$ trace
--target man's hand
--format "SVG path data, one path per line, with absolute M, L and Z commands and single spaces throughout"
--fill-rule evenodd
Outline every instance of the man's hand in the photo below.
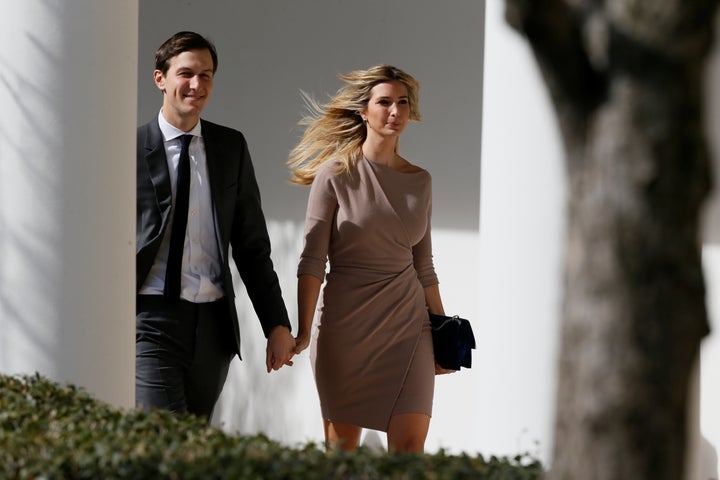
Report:
M 278 370 L 284 365 L 292 366 L 293 362 L 291 360 L 294 355 L 296 343 L 287 326 L 278 325 L 273 328 L 270 333 L 267 344 L 266 355 L 266 366 L 268 374 L 273 370 Z

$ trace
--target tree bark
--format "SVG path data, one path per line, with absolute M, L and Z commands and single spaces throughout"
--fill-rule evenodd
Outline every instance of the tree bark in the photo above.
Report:
M 506 20 L 528 39 L 552 98 L 565 147 L 569 182 L 568 230 L 554 456 L 548 478 L 565 480 L 636 479 L 682 479 L 684 467 L 688 381 L 702 338 L 708 331 L 699 237 L 700 208 L 710 189 L 710 161 L 703 130 L 703 71 L 712 41 L 717 0 L 506 0 Z

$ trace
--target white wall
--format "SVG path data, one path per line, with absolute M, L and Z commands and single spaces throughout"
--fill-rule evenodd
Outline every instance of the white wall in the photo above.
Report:
M 287 184 L 288 173 L 285 162 L 301 131 L 292 129 L 303 112 L 300 89 L 315 95 L 321 102 L 341 86 L 337 74 L 379 63 L 391 63 L 410 72 L 421 81 L 420 105 L 424 121 L 409 126 L 400 142 L 403 155 L 431 171 L 434 187 L 434 253 L 446 310 L 473 319 L 480 343 L 473 370 L 438 379 L 435 412 L 427 445 L 429 451 L 441 446 L 457 451 L 478 449 L 478 435 L 484 435 L 489 443 L 495 432 L 482 431 L 481 415 L 497 392 L 482 380 L 498 368 L 481 350 L 493 319 L 480 319 L 478 300 L 479 268 L 480 141 L 482 105 L 483 2 L 475 0 L 454 1 L 451 8 L 434 0 L 383 1 L 313 0 L 285 2 L 214 0 L 157 0 L 140 3 L 140 28 L 138 98 L 138 122 L 144 122 L 156 115 L 162 98 L 152 83 L 153 54 L 159 44 L 178 30 L 191 29 L 208 36 L 217 46 L 220 61 L 213 96 L 203 117 L 237 128 L 246 133 L 256 168 L 273 246 L 273 257 L 292 321 L 296 325 L 296 269 L 300 251 L 307 189 Z M 242 322 L 244 361 L 234 363 L 214 421 L 230 431 L 262 432 L 287 443 L 323 440 L 319 406 L 307 354 L 297 357 L 295 366 L 267 375 L 264 370 L 264 338 L 242 288 L 237 301 Z
M 472 369 L 437 378 L 433 417 L 426 446 L 428 452 L 442 447 L 451 452 L 488 452 L 482 445 L 491 445 L 498 432 L 487 429 L 483 419 L 497 414 L 491 408 L 497 393 L 494 389 L 503 387 L 486 380 L 498 366 L 487 361 L 482 349 L 487 342 L 489 321 L 480 317 L 477 301 L 479 248 L 476 232 L 440 230 L 433 233 L 436 267 L 441 283 L 444 303 L 448 311 L 468 312 L 467 317 L 472 319 L 478 347 L 474 355 Z M 323 442 L 323 435 L 319 404 L 307 352 L 295 358 L 295 365 L 267 375 L 264 369 L 265 342 L 261 341 L 262 333 L 244 291 L 240 290 L 237 301 L 243 338 L 243 362 L 233 361 L 229 381 L 221 397 L 213 423 L 231 432 L 237 431 L 245 433 L 264 432 L 272 438 L 288 444 L 296 444 L 308 441 Z M 269 227 L 273 248 L 273 257 L 293 324 L 296 325 L 296 307 L 293 301 L 296 295 L 295 274 L 302 241 L 302 227 L 300 223 L 271 221 Z M 380 434 L 379 443 L 386 446 L 384 434 Z M 516 453 L 512 447 L 507 453 Z
M 494 367 L 483 383 L 488 386 L 490 397 L 481 412 L 484 422 L 481 430 L 494 432 L 491 437 L 481 437 L 478 444 L 484 452 L 510 453 L 529 450 L 548 462 L 552 450 L 557 336 L 561 297 L 562 260 L 564 239 L 564 206 L 566 191 L 561 146 L 553 112 L 544 86 L 526 41 L 504 23 L 504 2 L 489 0 L 486 11 L 484 117 L 482 152 L 480 280 L 481 317 L 489 326 L 479 355 Z

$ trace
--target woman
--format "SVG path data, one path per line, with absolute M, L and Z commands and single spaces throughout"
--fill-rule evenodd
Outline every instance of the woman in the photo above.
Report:
M 314 369 L 328 446 L 351 450 L 357 447 L 363 427 L 387 432 L 389 449 L 400 452 L 423 452 L 431 415 L 435 373 L 449 373 L 435 364 L 428 313 L 445 314 L 432 261 L 430 230 L 431 200 L 431 178 L 429 173 L 398 155 L 398 141 L 409 120 L 419 120 L 417 80 L 401 70 L 385 64 L 339 76 L 347 84 L 324 106 L 309 102 L 316 112 L 300 122 L 307 126 L 300 143 L 292 150 L 289 161 L 293 183 L 311 186 L 306 218 L 305 244 L 298 269 L 298 306 L 299 324 L 296 354 L 308 347 L 313 317 L 322 283 L 326 279 L 317 336 Z M 327 258 L 331 265 L 325 279 Z

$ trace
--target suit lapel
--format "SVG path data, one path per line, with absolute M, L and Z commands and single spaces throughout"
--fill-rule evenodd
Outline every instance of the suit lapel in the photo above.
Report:
M 157 120 L 150 124 L 148 134 L 145 145 L 145 159 L 147 163 L 159 208 L 164 214 L 168 211 L 172 204 L 172 194 L 170 178 L 162 135 Z
M 203 140 L 205 146 L 206 160 L 209 179 L 211 190 L 213 205 L 217 205 L 217 192 L 221 191 L 223 180 L 223 173 L 221 168 L 221 152 L 218 151 L 216 142 L 214 136 L 212 125 L 201 119 Z

